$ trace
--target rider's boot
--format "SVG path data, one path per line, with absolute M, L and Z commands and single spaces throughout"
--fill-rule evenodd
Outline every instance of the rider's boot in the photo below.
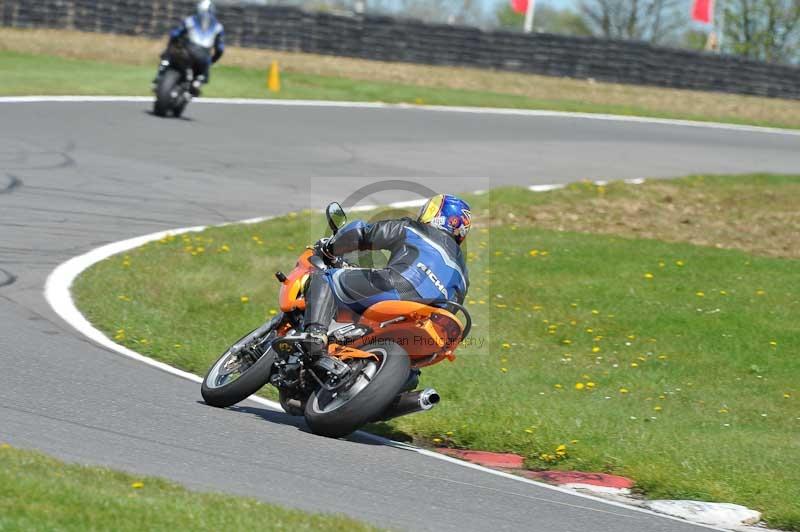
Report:
M 163 53 L 161 60 L 159 64 L 158 70 L 156 75 L 152 81 L 151 87 L 154 92 L 156 91 L 158 84 L 163 73 L 166 69 L 169 64 L 169 61 L 165 59 Z
M 324 274 L 320 272 L 312 274 L 305 296 L 306 304 L 304 319 L 305 326 L 304 331 L 309 337 L 309 343 L 307 349 L 321 356 L 327 353 L 327 336 L 328 328 L 335 315 L 336 305 L 334 296 Z
M 195 79 L 191 82 L 190 92 L 193 97 L 199 97 L 201 94 L 201 88 L 205 81 L 205 76 L 200 75 Z
M 327 329 L 319 325 L 311 325 L 305 329 L 305 338 L 302 343 L 308 355 L 313 359 L 318 359 L 326 355 L 328 342 Z

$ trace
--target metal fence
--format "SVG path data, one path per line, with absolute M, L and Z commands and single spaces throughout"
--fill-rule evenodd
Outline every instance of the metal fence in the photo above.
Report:
M 439 25 L 379 16 L 346 16 L 304 11 L 297 8 L 246 4 L 220 6 L 219 18 L 226 26 L 227 43 L 240 46 L 425 64 L 485 67 L 503 70 L 613 82 L 800 99 L 800 67 L 756 62 L 733 56 L 721 56 L 684 50 L 654 47 L 645 43 L 543 34 L 523 34 L 447 25 Z M 134 35 L 161 36 L 192 10 L 193 2 L 185 0 L 0 0 L 0 24 L 21 28 L 44 27 Z

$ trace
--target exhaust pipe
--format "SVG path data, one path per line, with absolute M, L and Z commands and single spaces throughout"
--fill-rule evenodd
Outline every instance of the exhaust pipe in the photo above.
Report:
M 417 412 L 430 410 L 441 400 L 440 396 L 436 390 L 428 387 L 427 389 L 402 393 L 395 400 L 381 416 L 379 421 L 384 421 L 401 416 Z

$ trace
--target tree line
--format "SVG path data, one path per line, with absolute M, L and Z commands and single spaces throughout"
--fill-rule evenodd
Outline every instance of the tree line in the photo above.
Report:
M 644 41 L 656 45 L 721 51 L 763 61 L 800 64 L 800 0 L 717 0 L 715 23 L 710 28 L 690 21 L 691 0 L 573 0 L 573 7 L 557 7 L 552 0 L 536 0 L 534 31 L 548 33 Z M 522 32 L 524 15 L 512 11 L 509 0 L 293 0 L 308 8 L 381 13 L 439 23 L 474 25 L 489 29 L 503 29 Z M 292 0 L 267 0 L 271 3 L 293 3 Z
M 576 8 L 555 8 L 545 2 L 537 4 L 535 31 L 582 36 L 599 36 L 609 38 L 645 41 L 657 45 L 683 47 L 694 49 L 720 49 L 725 53 L 736 54 L 763 61 L 791 63 L 800 63 L 800 0 L 717 0 L 715 23 L 710 28 L 690 21 L 691 0 L 578 0 Z M 514 30 L 522 27 L 523 15 L 515 13 L 507 3 L 499 3 L 495 13 L 499 27 Z

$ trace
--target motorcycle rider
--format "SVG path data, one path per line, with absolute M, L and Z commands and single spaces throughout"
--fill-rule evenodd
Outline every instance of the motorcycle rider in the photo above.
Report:
M 380 221 L 369 224 L 358 219 L 346 225 L 331 238 L 320 240 L 315 247 L 318 252 L 332 259 L 357 250 L 387 250 L 391 254 L 387 266 L 382 269 L 352 268 L 332 268 L 312 274 L 306 297 L 306 308 L 304 316 L 305 346 L 309 354 L 318 357 L 326 354 L 327 333 L 339 305 L 360 313 L 375 303 L 388 300 L 407 300 L 424 302 L 434 306 L 446 301 L 463 302 L 469 286 L 468 273 L 461 247 L 471 227 L 471 210 L 466 202 L 452 195 L 440 194 L 428 200 L 422 207 L 416 220 L 408 218 Z
M 195 77 L 192 84 L 191 91 L 192 95 L 196 97 L 200 95 L 200 87 L 210 81 L 210 65 L 216 63 L 224 53 L 224 26 L 216 19 L 216 9 L 212 0 L 201 0 L 197 5 L 195 14 L 184 19 L 181 24 L 170 32 L 169 42 L 168 46 L 178 39 L 186 38 L 188 42 L 188 50 L 194 62 L 193 69 Z M 154 91 L 157 86 L 160 77 L 168 65 L 168 54 L 166 50 L 161 56 L 161 61 L 157 75 L 153 82 Z

